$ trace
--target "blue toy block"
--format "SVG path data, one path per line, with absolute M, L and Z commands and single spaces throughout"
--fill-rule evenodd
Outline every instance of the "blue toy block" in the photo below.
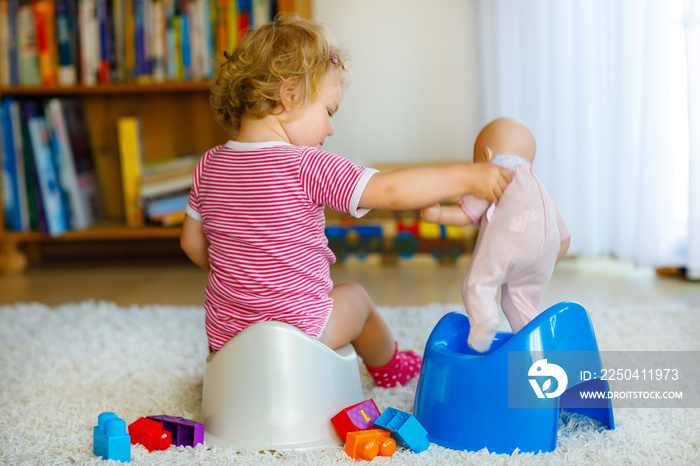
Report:
M 470 328 L 467 316 L 457 312 L 445 315 L 434 328 L 427 342 L 414 404 L 414 414 L 427 430 L 429 441 L 445 447 L 461 450 L 477 451 L 486 448 L 491 452 L 511 454 L 517 449 L 522 452 L 546 452 L 555 450 L 560 409 L 585 415 L 599 420 L 614 430 L 612 403 L 610 399 L 583 399 L 579 393 L 589 391 L 609 392 L 608 381 L 600 379 L 581 380 L 581 371 L 602 374 L 602 366 L 594 331 L 587 312 L 579 303 L 562 302 L 544 311 L 517 333 L 498 332 L 489 350 L 482 354 L 468 347 L 467 340 Z
M 388 407 L 373 424 L 390 432 L 392 437 L 400 445 L 411 450 L 417 454 L 428 449 L 430 443 L 427 437 L 428 432 L 414 416 L 406 412 L 390 407 Z
M 127 434 L 125 421 L 112 412 L 103 412 L 98 417 L 98 425 L 93 427 L 93 450 L 94 454 L 103 458 L 123 462 L 130 462 L 130 451 L 131 447 L 130 440 L 130 436 Z

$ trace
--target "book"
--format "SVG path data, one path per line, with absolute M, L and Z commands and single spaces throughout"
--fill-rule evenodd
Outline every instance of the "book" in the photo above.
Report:
M 88 86 L 97 84 L 100 61 L 100 39 L 96 0 L 78 0 L 78 21 L 80 33 L 79 40 L 81 79 L 82 84 Z
M 38 55 L 38 62 L 42 86 L 53 86 L 57 84 L 58 70 L 57 40 L 55 28 L 56 22 L 55 9 L 53 0 L 33 0 L 33 10 L 35 18 L 36 30 L 36 39 Z
M 2 162 L 2 197 L 5 229 L 13 231 L 23 231 L 25 226 L 21 204 L 21 200 L 17 155 L 15 147 L 15 132 L 13 128 L 10 108 L 13 102 L 13 99 L 5 99 L 0 105 L 0 140 L 2 144 L 0 151 Z
M 56 32 L 58 53 L 58 83 L 63 86 L 72 86 L 77 84 L 78 79 L 76 37 L 76 19 L 75 0 L 56 0 L 55 9 Z
M 127 225 L 133 227 L 143 226 L 144 222 L 144 215 L 140 199 L 140 181 L 143 155 L 142 150 L 140 127 L 140 121 L 138 117 L 120 117 L 117 122 L 121 169 L 125 217 Z
M 84 230 L 93 224 L 99 216 L 101 211 L 97 182 L 86 125 L 81 103 L 76 100 L 61 99 L 53 98 L 46 103 L 46 116 L 56 135 L 57 139 L 60 163 L 57 163 L 60 182 L 67 195 L 70 212 L 70 225 L 72 229 Z
M 111 1 L 107 0 L 97 0 L 97 19 L 99 34 L 99 39 L 98 82 L 102 84 L 107 84 L 113 82 L 112 74 L 114 67 L 114 50 L 112 24 L 112 12 Z
M 28 126 L 29 119 L 35 116 L 42 116 L 42 111 L 41 106 L 38 101 L 30 100 L 19 102 L 19 140 L 21 140 L 22 157 L 24 164 L 24 169 L 25 189 L 29 222 L 29 229 L 34 231 L 40 229 L 45 232 L 47 230 L 41 226 L 45 223 L 42 216 L 43 209 L 38 191 L 38 180 L 33 160 L 33 155 Z
M 40 197 L 42 202 L 44 217 L 48 234 L 58 237 L 69 229 L 67 210 L 64 204 L 52 153 L 50 137 L 45 118 L 44 116 L 36 116 L 29 119 L 28 125 L 31 142 L 34 164 L 36 171 Z
M 19 61 L 18 38 L 18 18 L 19 0 L 8 0 L 9 32 L 9 56 L 10 78 L 10 85 L 15 86 L 20 85 L 19 72 Z
M 0 0 L 0 86 L 11 86 L 10 43 L 10 27 L 9 4 L 9 0 Z
M 143 168 L 142 179 L 142 183 L 151 182 L 186 174 L 192 176 L 197 165 L 200 159 L 199 155 L 185 155 L 160 161 L 145 164 Z
M 252 0 L 251 10 L 252 22 L 252 27 L 258 27 L 263 25 L 271 21 L 272 11 L 273 9 L 271 4 L 271 0 Z
M 9 104 L 10 117 L 12 129 L 12 137 L 14 145 L 17 180 L 19 201 L 22 220 L 22 231 L 26 231 L 30 229 L 30 215 L 28 199 L 29 195 L 27 189 L 27 174 L 26 176 L 27 164 L 24 154 L 24 144 L 22 130 L 20 104 L 12 98 Z
M 177 213 L 184 212 L 189 201 L 189 190 L 175 192 L 167 196 L 152 198 L 144 201 L 144 210 L 149 219 L 153 220 L 166 215 Z
M 125 61 L 126 56 L 125 27 L 125 4 L 124 0 L 112 0 L 112 28 L 114 35 L 113 40 L 114 50 L 115 82 L 127 82 L 126 64 Z
M 188 189 L 192 187 L 192 173 L 162 179 L 145 183 L 141 183 L 140 188 L 140 192 L 141 198 L 150 198 Z
M 179 17 L 181 30 L 180 33 L 180 40 L 182 67 L 183 76 L 184 80 L 189 81 L 192 79 L 192 67 L 189 30 L 189 23 L 190 19 L 187 14 L 181 14 Z
M 189 191 L 192 185 L 192 180 L 194 171 L 199 161 L 199 157 L 195 155 L 187 155 L 149 164 L 144 165 L 141 178 L 141 195 L 142 201 L 148 199 L 157 198 L 170 195 L 184 191 Z
M 166 52 L 167 48 L 166 41 L 166 6 L 164 0 L 153 0 L 151 10 L 152 22 L 152 26 L 150 30 L 150 38 L 151 44 L 150 48 L 152 65 L 151 67 L 152 77 L 155 82 L 164 82 L 167 73 L 166 66 Z
M 135 45 L 135 29 L 134 6 L 134 0 L 124 0 L 124 51 L 125 73 L 127 81 L 131 81 L 136 79 L 137 74 Z
M 31 0 L 20 0 L 18 6 L 17 19 L 18 63 L 20 84 L 24 86 L 39 86 L 41 82 L 37 47 L 36 24 L 31 2 Z
M 166 52 L 165 54 L 167 78 L 172 81 L 177 80 L 177 74 L 178 70 L 177 65 L 178 61 L 177 57 L 178 47 L 176 44 L 176 32 L 179 27 L 179 23 L 175 24 L 175 0 L 163 0 L 165 18 Z

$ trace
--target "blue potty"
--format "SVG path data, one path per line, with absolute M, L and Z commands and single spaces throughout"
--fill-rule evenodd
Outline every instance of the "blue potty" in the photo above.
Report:
M 486 447 L 489 452 L 512 454 L 517 448 L 521 452 L 546 452 L 555 450 L 560 409 L 583 414 L 599 420 L 614 430 L 614 421 L 607 380 L 600 379 L 602 366 L 595 336 L 587 311 L 578 303 L 562 302 L 544 311 L 516 334 L 498 332 L 489 350 L 483 354 L 472 350 L 466 342 L 470 327 L 466 314 L 456 312 L 445 315 L 434 328 L 427 342 L 414 405 L 414 415 L 428 432 L 428 439 L 437 445 L 460 450 L 478 451 Z M 586 398 L 585 394 L 597 391 L 599 398 Z

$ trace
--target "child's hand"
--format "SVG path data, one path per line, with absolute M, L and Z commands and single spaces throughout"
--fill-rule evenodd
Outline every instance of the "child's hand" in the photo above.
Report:
M 512 174 L 508 169 L 487 163 L 475 163 L 469 166 L 470 171 L 473 175 L 471 194 L 477 197 L 482 198 L 492 203 L 499 199 L 512 179 Z
M 435 203 L 433 205 L 423 208 L 420 213 L 423 220 L 429 223 L 437 223 L 440 218 L 440 212 L 441 208 L 439 204 Z

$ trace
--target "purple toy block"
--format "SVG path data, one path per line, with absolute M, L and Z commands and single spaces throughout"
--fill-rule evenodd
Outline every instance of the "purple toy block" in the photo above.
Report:
M 180 417 L 165 415 L 157 415 L 155 416 L 147 416 L 147 418 L 162 423 L 165 430 L 171 433 L 173 445 L 194 447 L 199 444 L 203 443 L 204 425 L 198 422 L 193 421 Z

